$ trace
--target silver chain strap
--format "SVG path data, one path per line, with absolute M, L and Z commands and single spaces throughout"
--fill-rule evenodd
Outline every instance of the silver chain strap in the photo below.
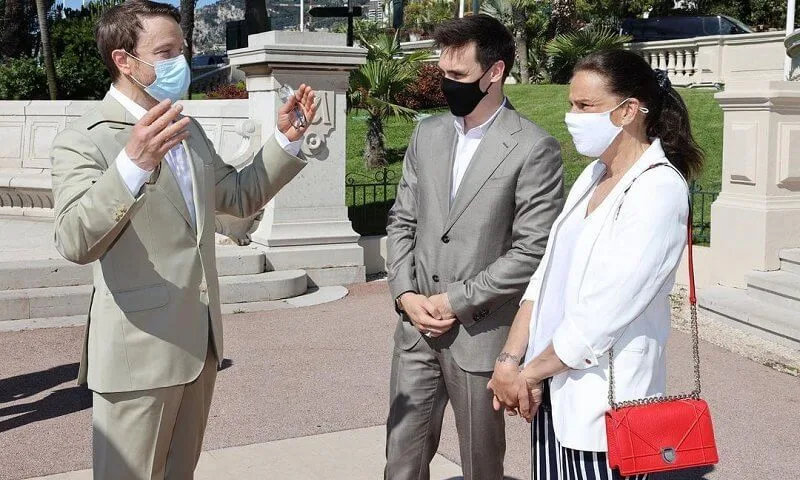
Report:
M 676 395 L 652 397 L 626 401 L 616 402 L 615 395 L 614 358 L 613 345 L 609 352 L 609 381 L 608 402 L 612 409 L 616 410 L 621 408 L 654 404 L 687 399 L 699 399 L 701 391 L 699 340 L 697 309 L 692 289 L 694 284 L 692 254 L 692 207 L 690 198 L 689 203 L 689 212 L 687 228 L 689 255 L 690 281 L 690 289 L 691 331 L 695 382 L 694 389 L 691 393 Z M 669 164 L 662 163 L 653 165 L 645 171 L 656 167 Z M 625 190 L 624 195 L 629 190 L 630 186 Z
M 691 304 L 691 330 L 695 380 L 694 390 L 690 393 L 675 395 L 654 397 L 618 402 L 615 399 L 615 381 L 613 363 L 614 360 L 613 347 L 609 350 L 609 382 L 608 401 L 611 408 L 615 410 L 626 407 L 646 405 L 669 402 L 677 400 L 690 399 L 699 399 L 701 392 L 699 340 L 697 313 L 696 305 Z

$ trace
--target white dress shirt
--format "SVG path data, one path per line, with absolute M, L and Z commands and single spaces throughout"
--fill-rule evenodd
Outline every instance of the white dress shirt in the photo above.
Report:
M 194 225 L 197 214 L 193 198 L 193 188 L 191 171 L 187 154 L 184 145 L 181 143 L 170 149 L 165 158 L 179 186 Z M 142 169 L 131 160 L 123 147 L 116 159 L 117 168 L 123 180 L 132 194 L 136 196 L 153 172 Z M 139 120 L 147 113 L 145 109 L 117 89 L 112 85 L 109 92 L 133 117 Z M 286 153 L 296 156 L 299 154 L 302 140 L 292 142 L 282 133 L 276 129 L 275 134 L 277 140 Z
M 452 174 L 452 185 L 450 199 L 452 203 L 467 169 L 486 132 L 504 107 L 507 100 L 505 100 L 497 110 L 487 121 L 480 125 L 471 129 L 465 133 L 464 130 L 464 117 L 456 117 L 454 124 L 457 134 L 458 139 L 456 148 Z

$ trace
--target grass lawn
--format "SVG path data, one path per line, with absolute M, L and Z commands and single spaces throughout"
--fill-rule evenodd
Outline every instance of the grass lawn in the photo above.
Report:
M 535 122 L 555 137 L 562 144 L 566 186 L 570 188 L 579 174 L 591 160 L 578 154 L 575 150 L 564 123 L 564 115 L 568 109 L 568 85 L 510 85 L 505 88 L 510 101 L 520 113 Z M 700 188 L 707 191 L 720 191 L 721 180 L 723 114 L 714 96 L 715 91 L 680 89 L 681 94 L 686 102 L 690 112 L 695 138 L 706 153 L 705 167 L 697 182 Z M 353 112 L 348 116 L 347 133 L 347 175 L 356 183 L 377 183 L 375 178 L 380 178 L 380 170 L 368 171 L 364 165 L 363 156 L 366 134 L 366 119 L 363 112 Z M 403 155 L 415 123 L 391 118 L 385 126 L 386 142 L 389 153 L 389 166 L 394 184 L 401 176 Z M 365 193 L 356 188 L 356 199 L 352 194 L 352 190 L 348 191 L 347 200 L 349 205 L 384 201 L 393 198 L 394 188 L 386 192 L 389 198 L 384 199 L 380 191 L 375 196 L 371 190 Z M 702 215 L 709 219 L 710 202 L 709 198 L 701 208 L 696 208 L 695 217 L 696 221 Z
M 508 85 L 506 89 L 508 97 L 517 110 L 549 132 L 561 143 L 565 168 L 566 183 L 569 188 L 583 169 L 591 160 L 578 154 L 575 150 L 564 123 L 564 115 L 568 108 L 567 97 L 567 85 Z M 680 89 L 681 94 L 689 107 L 695 137 L 706 153 L 706 166 L 698 181 L 704 190 L 719 190 L 721 182 L 722 136 L 723 118 L 721 110 L 711 91 Z M 348 116 L 347 135 L 347 172 L 359 182 L 374 179 L 375 171 L 369 171 L 364 167 L 363 156 L 366 134 L 366 120 L 363 112 L 353 112 Z M 400 175 L 403 155 L 415 123 L 392 118 L 388 120 L 385 130 L 387 147 L 389 151 L 390 169 Z

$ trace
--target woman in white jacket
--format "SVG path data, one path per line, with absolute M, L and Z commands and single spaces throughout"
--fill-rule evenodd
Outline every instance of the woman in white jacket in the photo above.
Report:
M 654 71 L 639 55 L 617 49 L 591 55 L 577 64 L 570 85 L 570 110 L 565 119 L 579 153 L 599 159 L 587 167 L 573 185 L 563 211 L 552 228 L 545 256 L 532 278 L 502 353 L 498 357 L 490 384 L 496 409 L 505 408 L 509 414 L 520 414 L 532 423 L 532 479 L 537 480 L 607 480 L 623 478 L 608 467 L 604 415 L 608 408 L 608 379 L 609 351 L 613 346 L 617 400 L 627 400 L 663 394 L 666 386 L 665 348 L 670 328 L 670 292 L 686 240 L 689 205 L 687 180 L 701 168 L 702 153 L 693 139 L 684 102 L 671 86 L 665 71 Z

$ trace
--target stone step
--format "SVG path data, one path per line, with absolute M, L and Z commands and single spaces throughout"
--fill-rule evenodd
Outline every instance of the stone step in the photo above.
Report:
M 800 276 L 789 272 L 781 271 L 772 271 L 768 272 L 752 272 L 746 275 L 747 289 L 748 295 L 767 304 L 800 311 Z
M 92 292 L 92 285 L 81 285 L 77 286 L 69 286 L 23 289 L 0 291 L 0 321 L 11 320 L 79 315 L 87 312 Z
M 220 291 L 221 303 L 228 304 L 269 301 L 296 297 L 306 293 L 308 286 L 308 280 L 305 270 L 286 270 L 250 275 L 239 275 L 220 278 Z
M 5 261 L 0 261 L 0 290 L 23 289 L 88 285 L 92 283 L 92 265 L 78 265 L 61 258 L 42 259 Z M 248 275 L 266 272 L 266 257 L 264 253 L 252 248 L 232 246 L 217 246 L 217 268 L 219 276 Z
M 307 307 L 340 300 L 349 294 L 347 288 L 340 286 L 332 286 L 328 287 L 313 288 L 301 296 L 280 300 L 227 304 L 222 304 L 222 315 L 262 312 L 301 307 Z M 85 312 L 81 315 L 0 321 L 0 332 L 8 332 L 29 330 L 45 328 L 55 328 L 85 326 L 87 321 L 87 316 Z M 276 317 L 268 316 L 264 318 L 268 320 Z
M 716 320 L 769 340 L 795 349 L 800 350 L 800 310 L 787 308 L 757 299 L 750 295 L 745 290 L 726 287 L 713 287 L 699 291 L 699 304 L 702 311 Z
M 780 252 L 781 270 L 787 272 L 795 274 L 800 275 L 800 249 L 787 249 Z
M 19 289 L 0 291 L 0 321 L 72 316 L 85 314 L 88 310 L 92 289 L 91 285 Z M 289 270 L 291 271 L 268 272 L 250 275 L 240 275 L 220 277 L 220 295 L 222 304 L 232 304 L 246 302 L 261 302 L 295 297 L 306 293 L 308 280 L 305 272 L 301 270 Z

